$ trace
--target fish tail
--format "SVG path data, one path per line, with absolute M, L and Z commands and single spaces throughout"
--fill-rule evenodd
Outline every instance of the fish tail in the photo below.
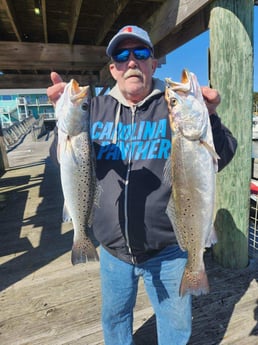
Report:
M 87 238 L 83 244 L 80 241 L 74 242 L 72 249 L 71 260 L 73 265 L 75 265 L 80 263 L 84 263 L 94 261 L 99 261 L 99 257 L 96 249 L 90 240 L 90 239 Z
M 207 294 L 209 291 L 209 285 L 207 275 L 205 271 L 206 270 L 204 270 L 197 272 L 192 272 L 186 267 L 183 275 L 180 287 L 180 296 L 183 297 L 186 293 L 197 296 L 204 294 Z

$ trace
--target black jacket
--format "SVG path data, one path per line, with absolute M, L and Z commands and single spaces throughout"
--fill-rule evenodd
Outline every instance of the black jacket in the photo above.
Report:
M 95 210 L 93 226 L 94 234 L 99 242 L 110 252 L 119 258 L 128 262 L 141 263 L 169 245 L 177 243 L 171 224 L 165 212 L 170 195 L 171 189 L 164 181 L 163 176 L 165 163 L 170 154 L 171 144 L 171 132 L 168 120 L 168 111 L 167 104 L 164 98 L 164 83 L 157 79 L 153 79 L 154 85 L 152 93 L 143 101 L 133 108 L 129 106 L 116 85 L 111 91 L 109 95 L 94 97 L 91 102 L 91 133 L 95 149 L 97 177 L 102 190 L 99 205 Z M 214 142 L 217 153 L 221 158 L 219 162 L 219 171 L 233 158 L 237 145 L 236 140 L 228 129 L 222 125 L 219 117 L 215 114 L 210 116 L 213 132 Z

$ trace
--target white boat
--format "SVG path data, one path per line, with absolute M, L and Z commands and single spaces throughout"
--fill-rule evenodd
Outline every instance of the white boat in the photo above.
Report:
M 252 140 L 258 140 L 258 116 L 253 116 L 252 125 Z

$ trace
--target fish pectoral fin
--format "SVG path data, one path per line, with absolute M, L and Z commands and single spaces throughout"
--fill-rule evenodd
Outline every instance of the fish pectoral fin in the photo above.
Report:
M 77 165 L 78 165 L 78 160 L 76 156 L 76 154 L 74 150 L 74 147 L 73 146 L 71 137 L 68 136 L 66 141 L 65 144 L 65 152 L 72 157 L 73 162 Z
M 63 208 L 63 212 L 62 216 L 63 222 L 71 222 L 72 220 L 72 219 L 67 208 L 66 203 L 64 203 Z
M 213 227 L 212 225 L 212 229 L 207 239 L 206 238 L 205 247 L 208 248 L 217 243 L 218 240 L 217 235 L 215 229 L 214 225 Z
M 165 164 L 163 172 L 163 180 L 164 184 L 168 186 L 169 187 L 173 186 L 172 185 L 172 181 L 171 164 L 171 156 L 169 156 L 166 161 Z
M 103 189 L 101 185 L 97 184 L 94 197 L 94 205 L 99 208 L 100 207 L 99 203 L 100 205 L 100 198 L 103 191 Z
M 214 161 L 216 161 L 220 159 L 220 157 L 216 152 L 214 148 L 206 142 L 202 140 L 200 140 L 200 144 L 201 144 L 208 150 L 212 157 L 213 157 Z

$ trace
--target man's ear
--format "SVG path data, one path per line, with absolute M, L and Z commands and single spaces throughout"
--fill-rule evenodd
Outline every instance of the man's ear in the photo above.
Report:
M 115 65 L 114 63 L 110 63 L 109 66 L 109 70 L 114 80 L 117 80 L 116 74 L 116 70 Z
M 153 58 L 152 61 L 152 74 L 154 74 L 158 64 L 158 60 Z

